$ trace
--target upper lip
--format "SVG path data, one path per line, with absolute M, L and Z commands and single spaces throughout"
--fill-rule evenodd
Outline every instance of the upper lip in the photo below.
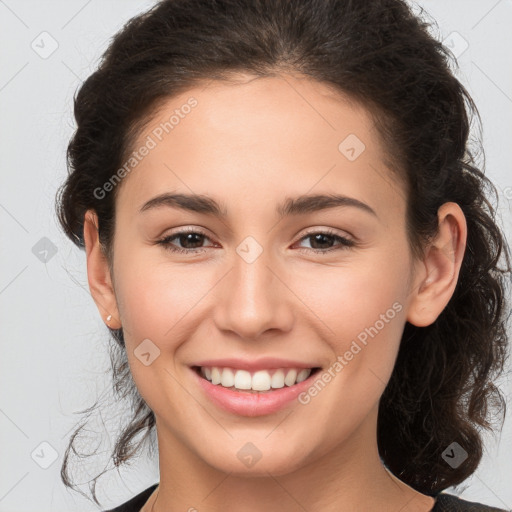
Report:
M 280 368 L 318 368 L 320 365 L 314 363 L 310 363 L 273 357 L 264 357 L 264 358 L 248 360 L 237 358 L 228 358 L 203 360 L 190 366 L 209 367 L 227 367 L 249 371 L 264 370 Z

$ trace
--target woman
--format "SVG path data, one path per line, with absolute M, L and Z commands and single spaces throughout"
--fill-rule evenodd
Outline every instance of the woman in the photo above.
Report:
M 89 286 L 95 302 L 113 337 L 113 387 L 133 396 L 134 416 L 116 443 L 112 457 L 116 466 L 128 461 L 156 426 L 161 480 L 114 511 L 224 510 L 251 511 L 333 510 L 390 511 L 499 510 L 440 493 L 473 474 L 482 456 L 481 427 L 489 428 L 505 403 L 493 381 L 502 371 L 507 349 L 504 281 L 510 270 L 509 251 L 485 192 L 493 187 L 477 166 L 468 149 L 469 114 L 478 112 L 467 92 L 449 70 L 448 54 L 402 0 L 295 0 L 164 0 L 146 13 L 132 19 L 114 38 L 98 70 L 84 82 L 75 100 L 76 131 L 68 150 L 70 173 L 58 196 L 58 217 L 69 238 L 86 251 Z M 71 486 L 67 464 L 72 438 L 61 470 L 64 483 Z

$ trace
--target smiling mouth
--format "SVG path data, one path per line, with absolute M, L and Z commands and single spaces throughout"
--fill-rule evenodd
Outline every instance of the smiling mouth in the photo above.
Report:
M 305 368 L 278 368 L 266 370 L 260 370 L 252 372 L 228 367 L 206 367 L 193 366 L 192 369 L 202 378 L 210 382 L 211 384 L 220 386 L 227 389 L 244 393 L 270 393 L 276 390 L 286 387 L 291 387 L 309 378 L 318 373 L 322 369 L 319 367 Z

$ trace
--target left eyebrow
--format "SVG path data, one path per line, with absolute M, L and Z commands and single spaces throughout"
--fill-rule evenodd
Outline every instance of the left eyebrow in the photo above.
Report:
M 280 218 L 289 215 L 298 215 L 342 206 L 344 207 L 348 206 L 358 208 L 378 218 L 376 212 L 367 204 L 357 199 L 347 196 L 334 194 L 330 195 L 318 194 L 320 195 L 305 195 L 286 199 L 283 204 L 277 206 L 277 212 Z
M 309 213 L 337 207 L 355 207 L 378 218 L 376 212 L 367 204 L 357 199 L 342 195 L 332 194 L 330 195 L 319 194 L 315 195 L 304 195 L 293 198 L 287 198 L 275 208 L 279 218 L 292 215 L 297 215 Z M 149 210 L 162 207 L 171 207 L 214 216 L 225 219 L 227 216 L 227 210 L 216 201 L 208 196 L 192 194 L 179 194 L 163 193 L 149 200 L 139 209 L 139 214 Z

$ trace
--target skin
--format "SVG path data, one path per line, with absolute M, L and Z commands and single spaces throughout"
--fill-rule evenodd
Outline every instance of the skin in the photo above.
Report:
M 366 109 L 312 79 L 285 74 L 265 79 L 240 75 L 237 83 L 213 82 L 167 100 L 134 145 L 138 148 L 155 127 L 193 96 L 199 103 L 117 186 L 113 276 L 98 243 L 96 212 L 86 212 L 84 230 L 90 291 L 103 318 L 112 315 L 109 327 L 124 329 L 128 360 L 138 391 L 156 415 L 161 482 L 142 511 L 224 511 L 235 502 L 237 511 L 339 511 L 344 510 L 429 511 L 435 500 L 417 492 L 386 471 L 377 453 L 376 426 L 379 400 L 392 372 L 405 322 L 424 327 L 435 321 L 454 292 L 466 243 L 466 223 L 459 205 L 447 202 L 439 210 L 439 234 L 419 260 L 413 259 L 406 235 L 405 192 L 394 174 L 386 166 L 386 149 Z M 190 374 L 189 365 L 202 359 L 229 357 L 253 358 L 267 356 L 299 359 L 327 369 L 365 328 L 371 326 L 397 301 L 403 308 L 306 406 L 295 401 L 273 414 L 246 418 L 222 410 L 208 400 Z M 274 208 L 286 197 L 320 193 L 349 195 L 371 206 L 377 217 L 349 205 L 278 219 Z M 219 201 L 229 213 L 225 219 L 168 207 L 138 213 L 140 206 L 162 192 L 202 193 Z M 188 226 L 198 228 L 207 234 L 191 243 L 175 237 L 174 246 L 184 248 L 202 247 L 203 253 L 175 254 L 155 242 Z M 350 134 L 354 134 L 367 146 L 357 159 L 349 161 L 337 147 Z M 147 337 L 160 349 L 160 355 L 147 367 L 136 358 L 133 351 Z M 253 236 L 264 250 L 250 265 L 235 250 L 248 235 Z M 237 451 L 249 440 L 260 450 L 262 458 L 249 469 L 237 459 Z M 358 244 L 347 248 L 331 237 L 319 245 L 305 234 L 324 232 L 326 227 Z

